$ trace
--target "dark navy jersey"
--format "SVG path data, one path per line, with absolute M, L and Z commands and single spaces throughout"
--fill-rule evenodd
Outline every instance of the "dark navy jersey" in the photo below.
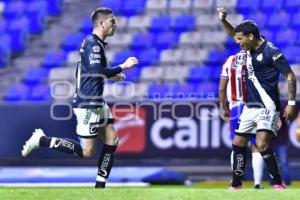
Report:
M 102 106 L 104 101 L 102 97 L 104 86 L 104 79 L 114 76 L 122 71 L 121 67 L 108 68 L 105 53 L 105 46 L 108 44 L 104 42 L 95 34 L 89 34 L 84 40 L 81 46 L 80 51 L 80 58 L 77 66 L 77 70 L 76 75 L 77 81 L 76 92 L 73 101 L 73 106 L 77 108 L 79 107 L 84 108 L 88 108 Z
M 252 50 L 247 52 L 247 60 L 246 81 L 246 85 L 247 103 L 249 107 L 253 107 L 255 103 L 270 109 L 276 109 L 278 112 L 280 109 L 280 103 L 278 86 L 279 78 L 280 73 L 284 74 L 291 69 L 286 59 L 279 49 L 272 44 L 272 43 L 265 40 L 261 46 L 255 51 Z

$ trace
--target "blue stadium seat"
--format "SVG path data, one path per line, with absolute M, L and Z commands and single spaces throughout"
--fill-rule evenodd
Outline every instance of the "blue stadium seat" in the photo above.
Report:
M 299 12 L 294 14 L 292 17 L 291 24 L 290 24 L 292 29 L 298 30 L 299 33 L 300 27 L 300 10 Z
M 170 86 L 168 84 L 158 83 L 153 83 L 149 85 L 148 90 L 148 98 L 156 99 L 160 100 L 158 99 L 172 98 L 172 95 L 170 90 Z
M 34 34 L 41 34 L 44 30 L 46 26 L 47 10 L 47 6 L 46 1 L 42 0 L 43 1 L 34 1 L 30 2 L 27 6 L 26 15 L 27 19 L 28 17 L 29 23 L 30 32 Z
M 63 0 L 47 0 L 47 10 L 49 15 L 54 16 L 58 16 L 62 14 L 63 10 Z
M 75 33 L 70 33 L 65 36 L 63 41 L 61 45 L 62 49 L 66 52 L 74 51 L 79 49 L 83 40 L 85 36 L 83 33 L 77 32 Z
M 48 70 L 44 68 L 38 67 L 32 67 L 34 68 L 30 68 L 25 74 L 23 80 L 26 85 L 34 85 L 40 83 L 41 83 L 47 80 L 48 76 Z
M 65 52 L 56 50 L 57 51 L 50 51 L 45 55 L 41 65 L 43 67 L 48 69 L 56 67 L 61 67 L 65 64 L 66 58 L 66 54 Z
M 299 54 L 300 50 L 300 46 L 289 46 L 283 49 L 282 50 L 282 51 L 289 62 L 292 64 L 300 63 L 300 56 Z
M 152 34 L 148 32 L 138 32 L 136 33 L 135 33 L 132 40 L 131 49 L 136 50 L 134 51 L 138 50 L 152 47 L 153 45 L 154 38 L 153 34 Z
M 191 31 L 195 29 L 196 27 L 196 17 L 193 15 L 185 15 L 181 16 L 178 16 L 174 18 L 173 17 L 173 21 L 171 25 L 171 28 L 178 33 L 189 31 Z
M 284 9 L 289 13 L 295 13 L 300 11 L 300 1 L 298 0 L 286 0 L 283 5 Z
M 257 12 L 249 14 L 246 18 L 250 20 L 253 20 L 259 27 L 260 28 L 264 28 L 264 27 L 266 24 L 268 19 L 268 15 L 265 14 L 261 12 Z
M 268 41 L 273 41 L 274 37 L 274 32 L 267 29 L 262 29 L 264 30 L 260 30 L 260 34 L 265 37 Z
M 157 34 L 156 38 L 154 42 L 155 47 L 160 50 L 173 47 L 177 44 L 178 40 L 178 35 L 176 33 L 169 31 L 167 32 L 162 32 L 158 34 Z
M 25 4 L 21 1 L 10 1 L 5 4 L 5 7 L 2 14 L 3 14 L 4 18 L 10 20 L 17 19 L 21 18 L 24 14 L 25 10 Z
M 27 97 L 29 93 L 29 88 L 26 86 L 22 84 L 14 84 L 9 87 L 5 95 L 4 96 L 4 100 L 9 102 L 13 102 L 25 100 Z
M 195 83 L 204 81 L 208 81 L 211 75 L 211 69 L 210 67 L 202 66 L 195 66 L 191 68 L 189 74 L 187 78 L 187 81 L 190 83 Z
M 279 47 L 277 48 L 283 48 L 288 45 L 291 45 L 296 41 L 297 37 L 297 32 L 294 31 L 290 29 L 286 29 L 284 30 L 278 31 L 275 38 L 275 45 Z
M 252 1 L 246 0 L 238 0 L 237 5 L 237 11 L 240 13 L 242 13 L 246 15 L 257 10 L 258 6 L 259 4 L 260 6 L 260 0 L 250 0 Z
M 11 37 L 7 34 L 1 33 L 0 36 L 0 68 L 3 68 L 10 64 L 11 54 Z
M 11 48 L 13 53 L 21 53 L 24 51 L 28 44 L 29 40 L 29 26 L 28 21 L 26 17 L 21 17 L 23 18 L 13 20 L 8 22 L 8 26 L 7 31 L 11 38 L 13 38 L 13 40 L 11 40 Z
M 199 98 L 203 98 L 203 97 L 205 98 L 209 96 L 209 97 L 213 98 L 217 98 L 218 96 L 218 83 L 216 82 L 205 82 L 198 84 L 196 87 L 196 91 L 195 91 L 197 94 Z
M 155 63 L 157 62 L 159 57 L 159 54 L 157 50 L 158 49 L 152 48 L 148 49 L 146 49 L 142 51 L 141 50 L 138 56 L 139 62 L 139 66 L 143 67 L 144 66 L 157 64 Z
M 126 1 L 122 1 L 122 6 L 120 10 L 121 14 L 128 17 L 131 16 L 141 14 L 143 13 L 145 5 L 145 0 L 128 0 Z
M 177 99 L 184 98 L 192 98 L 196 96 L 194 93 L 194 86 L 193 84 L 185 83 L 177 83 L 172 86 L 171 92 L 173 96 L 173 98 Z
M 32 101 L 50 101 L 50 88 L 48 84 L 40 84 L 42 85 L 37 85 L 32 87 L 30 92 L 29 93 L 27 97 L 27 100 Z
M 263 11 L 265 14 L 272 13 L 273 13 L 282 9 L 283 3 L 284 0 L 276 0 L 276 2 L 273 1 L 275 0 L 263 0 L 260 5 L 259 9 Z
M 121 14 L 122 0 L 101 0 L 100 2 L 100 6 L 103 7 L 107 7 L 113 10 L 115 15 L 119 15 Z
M 113 65 L 111 66 L 115 66 L 121 64 L 126 61 L 127 58 L 132 56 L 136 56 L 134 52 L 130 50 L 125 50 L 127 51 L 120 51 L 115 54 L 111 64 Z
M 87 35 L 91 33 L 93 29 L 93 25 L 92 21 L 90 17 L 85 17 L 81 22 L 81 29 L 80 27 L 81 32 L 85 35 Z
M 279 12 L 281 13 L 275 13 L 270 16 L 269 19 L 267 26 L 267 28 L 271 30 L 272 31 L 274 31 L 288 27 L 291 18 L 290 14 L 283 11 Z
M 140 68 L 136 67 L 135 67 L 128 69 L 123 72 L 126 76 L 126 79 L 124 80 L 128 81 L 137 82 L 139 81 L 140 73 Z
M 225 61 L 229 55 L 229 54 L 228 50 L 221 48 L 222 49 L 217 48 L 212 50 L 208 53 L 208 59 L 207 57 L 206 63 L 210 65 L 222 65 Z M 238 52 L 239 50 L 235 52 L 232 53 L 234 54 Z
M 168 31 L 170 29 L 171 25 L 172 18 L 170 16 L 166 15 L 161 15 L 163 16 L 156 16 L 152 18 L 150 25 L 149 30 L 154 33 L 158 33 Z

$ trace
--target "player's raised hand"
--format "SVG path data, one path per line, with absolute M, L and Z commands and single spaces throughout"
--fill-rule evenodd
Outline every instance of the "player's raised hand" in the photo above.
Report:
M 135 57 L 129 57 L 124 63 L 120 64 L 120 67 L 123 69 L 127 69 L 132 67 L 138 64 L 139 62 L 137 58 Z
M 226 9 L 222 6 L 217 6 L 217 10 L 219 14 L 219 19 L 221 20 L 225 20 L 227 15 L 227 13 Z

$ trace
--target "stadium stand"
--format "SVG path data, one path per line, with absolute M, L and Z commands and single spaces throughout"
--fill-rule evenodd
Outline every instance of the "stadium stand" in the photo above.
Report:
M 0 86 L 7 91 L 2 100 L 8 101 L 16 99 L 23 100 L 22 92 L 26 86 L 39 86 L 43 87 L 45 83 L 51 84 L 50 74 L 57 68 L 68 73 L 70 68 L 75 68 L 78 57 L 77 53 L 82 40 L 92 29 L 92 24 L 88 15 L 91 10 L 98 6 L 106 6 L 111 8 L 115 11 L 118 26 L 118 30 L 114 37 L 108 39 L 109 45 L 107 55 L 110 64 L 114 66 L 122 62 L 129 56 L 137 56 L 140 60 L 140 64 L 137 68 L 126 72 L 128 80 L 137 85 L 141 84 L 144 88 L 148 88 L 149 96 L 153 96 L 153 91 L 157 92 L 162 91 L 154 87 L 158 82 L 168 88 L 173 84 L 178 86 L 173 91 L 181 91 L 185 88 L 189 91 L 206 91 L 210 90 L 216 92 L 214 86 L 218 81 L 220 68 L 227 56 L 236 53 L 239 49 L 232 39 L 222 30 L 215 11 L 216 5 L 224 5 L 230 12 L 230 20 L 236 25 L 244 19 L 251 19 L 257 22 L 262 30 L 262 34 L 275 43 L 281 49 L 292 64 L 299 63 L 300 59 L 298 54 L 300 42 L 299 26 L 299 1 L 294 0 L 288 1 L 279 0 L 275 5 L 273 1 L 267 0 L 260 4 L 258 0 L 253 1 L 239 0 L 143 0 L 134 1 L 106 0 L 85 3 L 83 7 L 81 1 L 45 0 L 22 0 L 16 1 L 2 0 L 2 18 L 0 22 L 0 67 L 10 74 L 15 72 L 9 68 L 13 65 L 20 69 L 21 73 L 12 88 L 20 86 L 20 90 L 12 89 L 4 85 Z M 21 94 L 18 98 L 10 97 L 11 91 Z M 35 98 L 36 102 L 40 99 L 51 101 L 51 98 Z M 75 7 L 81 7 L 81 9 L 74 14 Z M 206 81 L 210 80 L 211 84 L 202 85 Z M 182 83 L 185 87 L 181 87 L 177 85 Z M 199 83 L 201 87 L 194 84 Z

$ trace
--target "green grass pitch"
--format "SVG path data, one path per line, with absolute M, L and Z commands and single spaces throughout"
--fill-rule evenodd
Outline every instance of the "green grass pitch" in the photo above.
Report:
M 66 187 L 56 188 L 51 187 L 49 188 L 12 188 L 0 187 L 0 197 L 4 200 L 97 200 L 101 199 L 106 200 L 192 200 L 196 199 L 211 200 L 299 200 L 300 188 L 299 186 L 292 186 L 285 190 L 276 191 L 269 186 L 262 190 L 256 190 L 249 186 L 245 187 L 241 190 L 230 191 L 226 187 L 215 184 L 214 185 L 196 184 L 192 186 L 155 186 L 139 188 L 113 187 L 104 189 L 84 188 L 64 188 Z

